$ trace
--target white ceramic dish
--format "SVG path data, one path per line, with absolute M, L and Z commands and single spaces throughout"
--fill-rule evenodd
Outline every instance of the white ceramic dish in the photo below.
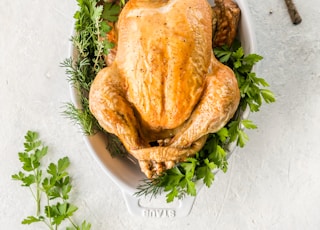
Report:
M 134 194 L 137 187 L 145 177 L 134 158 L 113 158 L 106 148 L 107 139 L 102 133 L 98 133 L 93 136 L 84 136 L 84 140 L 90 152 L 102 169 L 109 177 L 120 189 L 126 202 L 129 212 L 134 215 L 156 218 L 174 218 L 186 216 L 189 214 L 192 208 L 195 198 L 187 196 L 183 200 L 179 200 L 169 204 L 165 200 L 165 196 L 158 196 L 152 200 L 148 197 L 137 198 Z M 255 40 L 253 28 L 251 22 L 246 0 L 236 0 L 236 1 L 241 9 L 241 16 L 239 36 L 245 51 L 247 54 L 255 52 Z M 74 89 L 71 89 L 71 93 L 72 99 L 75 105 L 81 108 L 77 95 Z M 233 142 L 229 147 L 229 156 L 235 150 L 235 145 Z M 202 183 L 198 183 L 197 188 L 198 194 L 202 186 Z M 242 115 L 246 118 L 248 115 L 248 111 Z M 209 0 L 210 4 L 214 5 L 214 0 Z

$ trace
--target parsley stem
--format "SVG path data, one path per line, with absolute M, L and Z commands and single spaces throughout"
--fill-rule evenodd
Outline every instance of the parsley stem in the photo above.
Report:
M 75 228 L 75 229 L 79 229 L 79 226 L 75 224 L 71 218 L 69 216 L 68 219 L 70 222 Z
M 31 187 L 30 186 L 28 187 L 32 195 L 36 202 L 37 200 L 35 194 Z
M 50 209 L 50 200 L 48 194 L 46 194 L 47 202 L 47 216 L 49 220 L 49 225 L 48 225 L 50 229 L 50 230 L 54 230 L 52 223 L 52 219 Z M 56 228 L 57 230 L 57 225 Z
M 40 173 L 38 169 L 34 170 L 33 169 L 35 178 L 36 186 L 36 198 L 35 196 L 37 206 L 36 207 L 36 216 L 39 216 L 40 215 L 41 207 L 40 209 L 41 201 L 41 200 L 40 182 L 42 182 L 39 179 L 39 175 Z
M 37 216 L 41 215 L 40 214 L 40 192 L 38 187 L 37 189 L 37 201 L 36 199 L 37 203 Z M 36 185 L 38 186 L 38 184 Z

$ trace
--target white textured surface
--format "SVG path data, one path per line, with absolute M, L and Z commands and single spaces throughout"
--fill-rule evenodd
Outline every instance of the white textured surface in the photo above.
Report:
M 79 208 L 75 219 L 86 219 L 91 222 L 93 230 L 150 229 L 308 229 L 320 229 L 320 134 L 320 42 L 318 24 L 320 17 L 320 4 L 319 0 L 295 1 L 304 21 L 298 26 L 292 25 L 284 2 L 275 0 L 263 1 L 247 0 L 256 32 L 258 51 L 264 58 L 259 67 L 259 76 L 266 78 L 277 97 L 277 103 L 264 106 L 260 112 L 250 117 L 259 126 L 258 130 L 249 132 L 250 141 L 244 149 L 240 149 L 230 159 L 229 171 L 225 174 L 219 173 L 212 188 L 201 190 L 189 217 L 167 221 L 160 219 L 146 219 L 129 216 L 121 192 L 103 173 L 89 154 L 78 129 L 61 115 L 63 103 L 70 101 L 69 90 L 64 71 L 59 65 L 69 54 L 69 40 L 73 24 L 73 14 L 77 7 L 75 1 L 55 0 L 32 0 L 28 1 L 2 0 L 0 4 L 0 97 L 1 101 L 0 118 L 0 152 L 1 156 L 0 169 L 0 223 L 1 229 L 15 230 L 22 229 L 45 229 L 45 225 L 24 226 L 19 223 L 23 218 L 34 213 L 33 201 L 27 191 L 11 179 L 11 175 L 21 168 L 16 154 L 22 150 L 23 137 L 28 129 L 38 131 L 50 150 L 47 161 L 55 160 L 68 154 L 72 164 L 70 171 L 73 178 L 74 191 L 72 195 Z

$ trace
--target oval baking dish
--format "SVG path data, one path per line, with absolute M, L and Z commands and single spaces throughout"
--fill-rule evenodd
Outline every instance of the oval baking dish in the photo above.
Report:
M 133 157 L 112 157 L 106 148 L 108 140 L 103 133 L 96 133 L 95 135 L 89 136 L 84 136 L 85 143 L 90 153 L 100 166 L 104 173 L 108 175 L 111 180 L 117 185 L 122 192 L 128 208 L 129 212 L 134 215 L 157 218 L 167 217 L 172 218 L 185 216 L 189 214 L 192 208 L 195 198 L 188 196 L 181 200 L 176 201 L 170 204 L 166 203 L 165 198 L 161 195 L 151 200 L 147 197 L 137 197 L 133 195 L 137 191 L 137 187 L 146 176 L 140 171 L 139 165 Z M 241 16 L 239 28 L 239 38 L 246 54 L 248 54 L 256 52 L 254 32 L 247 5 L 246 0 L 236 0 L 241 10 Z M 71 86 L 71 95 L 73 103 L 79 108 L 81 107 L 78 94 L 75 89 Z M 231 143 L 228 148 L 228 158 L 236 147 L 236 143 Z M 247 118 L 249 112 L 245 111 L 242 115 L 244 119 Z M 203 185 L 199 182 L 197 185 L 199 191 Z M 76 51 L 72 50 L 73 58 L 76 58 Z M 214 0 L 209 0 L 210 5 L 214 5 Z

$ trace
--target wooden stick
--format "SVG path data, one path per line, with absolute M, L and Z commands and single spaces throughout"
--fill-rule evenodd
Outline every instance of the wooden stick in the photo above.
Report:
M 293 4 L 293 0 L 285 0 L 286 6 L 287 4 L 288 11 L 289 13 L 293 24 L 297 25 L 297 24 L 301 23 L 302 19 L 300 16 L 299 12 L 298 12 L 294 3 Z

